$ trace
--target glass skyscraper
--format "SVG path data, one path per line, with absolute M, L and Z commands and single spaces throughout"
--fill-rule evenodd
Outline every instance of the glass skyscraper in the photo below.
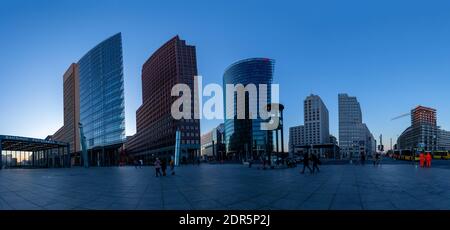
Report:
M 237 159 L 247 159 L 251 157 L 255 159 L 273 150 L 273 139 L 270 131 L 262 130 L 260 126 L 263 121 L 258 114 L 257 119 L 248 119 L 251 111 L 259 111 L 258 99 L 259 97 L 259 90 L 257 93 L 257 98 L 250 98 L 246 92 L 245 101 L 245 119 L 237 119 L 237 92 L 234 90 L 234 98 L 232 102 L 227 102 L 226 84 L 233 84 L 231 85 L 241 84 L 245 87 L 249 84 L 255 84 L 258 91 L 259 89 L 259 84 L 267 84 L 267 104 L 271 104 L 271 86 L 273 78 L 274 68 L 274 60 L 265 58 L 252 58 L 239 61 L 227 68 L 223 76 L 224 92 L 224 109 L 225 113 L 232 113 L 234 114 L 226 114 L 224 125 L 225 131 L 225 143 L 226 151 L 228 156 Z M 256 106 L 256 109 L 251 107 L 249 106 Z M 228 119 L 228 117 L 234 117 L 233 119 Z
M 78 63 L 79 67 L 80 93 L 80 121 L 83 126 L 86 139 L 86 143 L 89 149 L 123 143 L 125 139 L 125 123 L 124 100 L 124 83 L 122 53 L 122 41 L 121 34 L 119 33 L 100 43 L 83 56 Z

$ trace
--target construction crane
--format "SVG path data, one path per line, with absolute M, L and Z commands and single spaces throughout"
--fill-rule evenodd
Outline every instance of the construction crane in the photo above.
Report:
M 407 113 L 403 114 L 399 116 L 392 118 L 391 121 L 399 119 L 404 117 L 409 116 L 412 114 L 410 113 Z

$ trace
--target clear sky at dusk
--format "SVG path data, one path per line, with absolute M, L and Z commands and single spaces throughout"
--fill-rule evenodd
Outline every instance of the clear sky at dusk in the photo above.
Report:
M 20 0 L 8 1 L 2 0 L 0 6 L 0 134 L 26 136 L 42 138 L 54 133 L 63 123 L 63 102 L 62 75 L 72 62 L 76 62 L 88 51 L 101 41 L 118 32 L 122 32 L 125 87 L 126 135 L 135 134 L 135 112 L 142 102 L 140 73 L 142 65 L 155 50 L 172 37 L 178 35 L 197 48 L 198 73 L 203 76 L 204 84 L 213 83 L 222 84 L 223 71 L 232 63 L 238 60 L 251 57 L 268 57 L 276 60 L 274 82 L 280 84 L 281 102 L 285 104 L 285 135 L 288 136 L 288 127 L 303 124 L 303 99 L 311 93 L 320 95 L 330 112 L 330 133 L 338 136 L 338 93 L 346 93 L 357 97 L 362 107 L 364 121 L 377 138 L 382 132 L 386 146 L 390 137 L 396 138 L 410 123 L 409 117 L 392 121 L 392 117 L 406 113 L 419 104 L 437 109 L 439 125 L 450 131 L 450 1 L 444 1 L 300 1 L 136 1 L 86 0 L 68 1 Z M 202 134 L 222 121 L 201 121 Z

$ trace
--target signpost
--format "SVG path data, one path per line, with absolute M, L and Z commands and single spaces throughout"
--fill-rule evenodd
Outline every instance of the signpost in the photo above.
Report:
M 181 138 L 180 139 L 181 134 L 179 130 L 176 131 L 176 136 L 175 151 L 175 155 L 174 160 L 175 166 L 179 166 L 180 150 L 180 146 L 181 148 L 180 144 Z

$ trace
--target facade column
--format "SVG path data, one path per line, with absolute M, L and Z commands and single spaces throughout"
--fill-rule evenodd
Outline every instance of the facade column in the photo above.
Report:
M 41 168 L 43 164 L 43 160 L 44 150 L 40 150 L 38 154 L 40 154 L 37 156 L 39 156 L 38 160 L 38 164 L 40 168 Z
M 2 156 L 3 158 L 2 149 L 2 139 L 0 139 L 0 170 L 2 170 L 3 166 L 3 161 Z
M 57 150 L 58 165 L 58 167 L 61 167 L 61 150 L 62 150 L 60 146 L 59 146 Z M 55 156 L 54 159 L 56 158 Z M 55 167 L 54 165 L 53 167 Z
M 276 151 L 275 151 L 278 155 L 279 151 L 279 137 L 278 133 L 279 129 L 277 129 L 279 128 L 275 129 L 275 132 L 276 136 L 275 134 L 276 138 Z
M 47 169 L 49 166 L 49 150 L 47 150 L 49 149 L 45 150 L 45 155 L 44 153 L 45 157 L 45 163 L 46 161 L 45 166 Z
M 283 154 L 284 152 L 284 129 L 283 114 L 283 110 L 280 111 L 281 117 L 280 115 L 281 129 L 281 150 Z
M 71 165 L 71 161 L 70 150 L 70 146 L 68 143 L 67 147 L 67 151 L 66 162 L 66 167 L 69 167 L 70 169 Z

